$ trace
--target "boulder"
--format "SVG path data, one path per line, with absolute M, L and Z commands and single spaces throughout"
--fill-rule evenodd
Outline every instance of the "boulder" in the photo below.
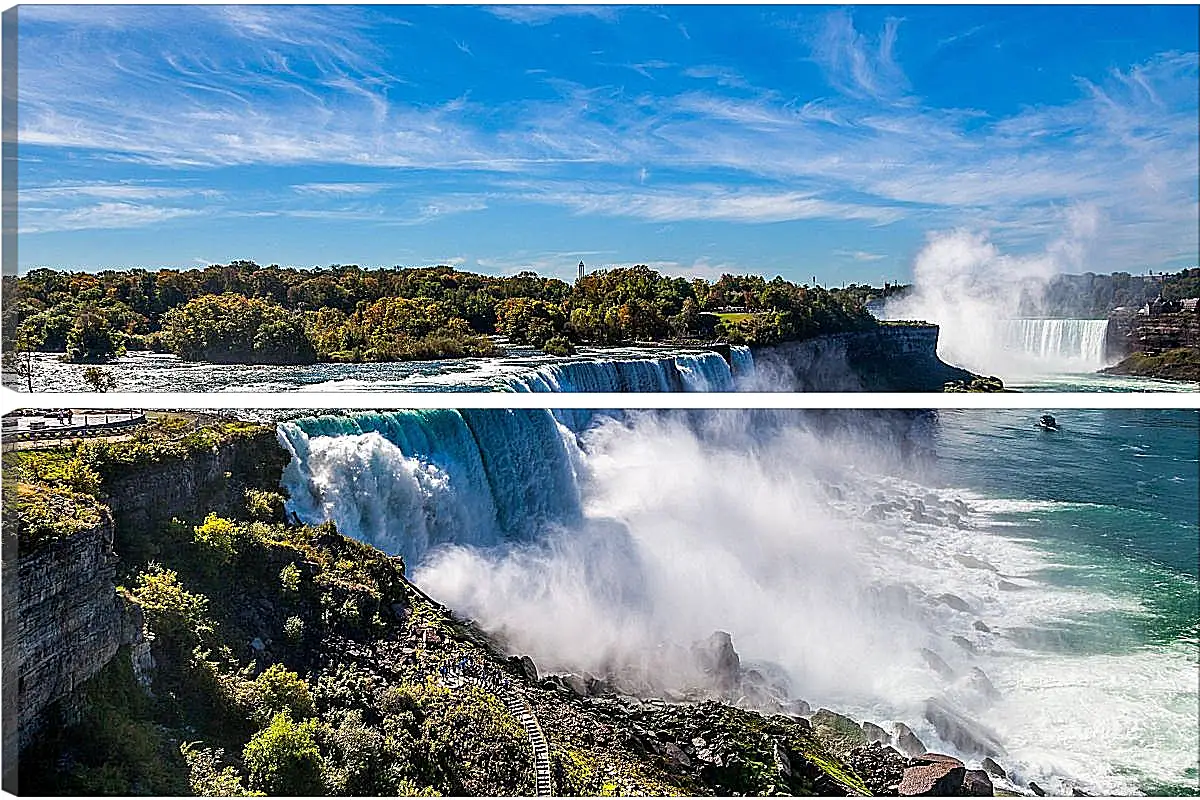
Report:
M 822 707 L 810 718 L 814 731 L 830 750 L 839 755 L 843 755 L 853 749 L 867 744 L 867 737 L 862 728 L 855 720 Z
M 562 676 L 562 683 L 575 694 L 581 697 L 586 697 L 590 694 L 587 682 L 585 678 L 581 676 L 571 673 Z
M 891 736 L 881 727 L 870 722 L 862 722 L 863 731 L 866 736 L 869 743 L 879 742 L 886 746 L 891 744 Z
M 966 770 L 962 762 L 952 757 L 933 753 L 927 753 L 910 760 L 909 765 L 904 771 L 897 792 L 898 796 L 927 796 L 931 795 L 944 796 L 957 795 L 962 788 Z
M 993 786 L 988 773 L 984 770 L 967 770 L 963 781 L 962 792 L 968 796 L 979 796 L 988 797 L 993 796 L 994 792 Z
M 927 648 L 922 648 L 921 653 L 927 663 L 938 675 L 947 680 L 953 679 L 955 675 L 954 671 L 946 661 L 933 651 Z
M 900 752 L 907 756 L 912 757 L 918 756 L 926 752 L 926 748 L 924 744 L 908 726 L 903 723 L 894 723 L 894 740 Z
M 962 598 L 950 593 L 944 593 L 935 598 L 939 602 L 948 606 L 957 611 L 966 612 L 970 611 L 970 606 Z
M 811 707 L 809 703 L 802 699 L 792 699 L 787 702 L 784 709 L 787 714 L 795 716 L 805 716 L 811 713 Z
M 983 622 L 978 620 L 973 623 L 973 628 L 978 631 L 985 633 L 991 633 L 992 629 L 987 625 Z
M 975 645 L 966 638 L 960 635 L 954 635 L 950 638 L 953 642 L 965 651 L 971 654 L 978 653 Z
M 678 745 L 672 742 L 668 742 L 664 744 L 664 756 L 675 765 L 687 769 L 691 768 L 691 760 Z
M 731 635 L 724 631 L 715 631 L 705 642 L 699 643 L 693 647 L 693 652 L 701 669 L 712 681 L 713 687 L 720 691 L 728 692 L 738 688 L 741 678 L 741 667 L 740 658 L 733 646 Z
M 908 760 L 893 748 L 875 742 L 865 746 L 855 748 L 846 755 L 846 761 L 862 779 L 873 795 L 895 795 L 905 770 L 908 765 Z
M 521 656 L 512 656 L 508 659 L 509 663 L 518 669 L 530 683 L 537 684 L 539 680 L 536 666 L 529 656 L 525 655 Z
M 998 572 L 997 568 L 991 564 L 985 561 L 969 555 L 959 554 L 954 557 L 959 563 L 970 569 L 984 570 L 994 572 Z
M 967 686 L 973 691 L 989 700 L 995 700 L 1000 697 L 1000 693 L 992 683 L 986 673 L 981 669 L 973 666 L 967 677 Z
M 995 757 L 1004 755 L 1004 750 L 996 734 L 984 726 L 968 718 L 941 700 L 930 698 L 925 703 L 925 717 L 944 741 L 955 746 L 959 751 L 966 754 Z
M 989 757 L 985 757 L 982 762 L 983 769 L 991 775 L 1004 779 L 1007 779 L 1007 772 L 995 761 Z
M 1006 591 L 1018 591 L 1026 588 L 1006 580 L 1000 580 L 997 585 L 999 590 Z
M 1036 795 L 1040 797 L 1045 797 L 1046 793 L 1036 782 L 1030 781 L 1028 786 L 1031 791 Z

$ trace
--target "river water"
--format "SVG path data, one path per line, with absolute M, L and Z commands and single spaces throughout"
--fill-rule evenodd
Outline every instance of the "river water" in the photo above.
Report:
M 881 725 L 904 720 L 928 746 L 978 764 L 981 754 L 942 738 L 923 712 L 932 697 L 988 729 L 1018 787 L 1033 779 L 1054 793 L 1194 793 L 1197 789 L 1198 502 L 1200 433 L 1196 411 L 1068 410 L 1057 412 L 1059 432 L 1042 431 L 1031 411 L 943 411 L 933 418 L 895 412 L 653 412 L 592 414 L 535 410 L 360 412 L 279 423 L 280 440 L 294 456 L 284 478 L 292 511 L 308 522 L 335 520 L 343 532 L 405 557 L 412 575 L 430 593 L 532 655 L 542 669 L 650 675 L 657 693 L 680 689 L 697 679 L 687 648 L 716 630 L 729 631 L 744 663 L 784 678 L 792 695 Z

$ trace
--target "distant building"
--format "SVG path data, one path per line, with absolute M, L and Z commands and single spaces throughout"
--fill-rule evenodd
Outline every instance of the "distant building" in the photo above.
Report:
M 582 279 L 586 273 L 585 263 L 581 260 L 578 265 L 577 280 Z
M 1200 298 L 1188 298 L 1181 300 L 1181 310 L 1188 312 L 1200 312 Z

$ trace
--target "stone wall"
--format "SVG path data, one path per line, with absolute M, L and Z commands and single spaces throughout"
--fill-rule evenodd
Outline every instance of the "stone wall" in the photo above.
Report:
M 1113 315 L 1109 319 L 1106 335 L 1106 354 L 1110 360 L 1117 360 L 1136 352 L 1155 354 L 1168 350 L 1180 348 L 1200 348 L 1200 313 L 1190 312 L 1175 312 L 1155 315 L 1123 314 Z
M 938 325 L 882 325 L 872 330 L 823 336 L 804 341 L 754 348 L 755 367 L 763 390 L 839 392 L 870 391 L 941 391 L 945 383 L 952 381 L 970 381 L 974 376 L 968 371 L 947 365 L 937 357 Z

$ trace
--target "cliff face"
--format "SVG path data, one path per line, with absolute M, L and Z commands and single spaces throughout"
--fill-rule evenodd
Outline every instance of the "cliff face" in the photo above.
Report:
M 941 391 L 945 383 L 952 381 L 970 381 L 974 376 L 968 371 L 945 364 L 936 355 L 939 328 L 935 325 L 883 325 L 874 330 L 824 336 L 800 342 L 790 342 L 754 349 L 755 368 L 762 380 L 763 387 L 789 391 L 851 392 L 858 391 Z
M 229 508 L 242 506 L 244 488 L 276 485 L 287 461 L 271 427 L 265 427 L 261 433 L 221 445 L 211 451 L 198 453 L 182 459 L 175 459 L 121 475 L 105 482 L 106 501 L 112 511 L 115 521 L 118 551 L 126 555 L 138 555 L 127 551 L 128 533 L 144 532 L 153 527 L 167 523 L 173 517 L 200 511 L 222 513 Z
M 113 522 L 106 512 L 98 525 L 47 545 L 5 566 L 5 634 L 4 641 L 5 713 L 4 742 L 6 787 L 10 786 L 10 767 L 16 767 L 16 758 L 8 758 L 24 748 L 49 721 L 55 724 L 70 721 L 78 710 L 74 689 L 98 673 L 124 644 L 134 644 L 141 636 L 141 614 L 127 608 L 115 592 L 116 557 L 112 549 Z
M 4 786 L 15 790 L 17 756 L 47 724 L 62 725 L 75 719 L 82 699 L 75 690 L 109 663 L 122 645 L 132 645 L 136 672 L 146 665 L 149 644 L 142 638 L 142 618 L 137 609 L 124 603 L 115 592 L 117 569 L 123 559 L 136 564 L 146 560 L 148 545 L 156 539 L 155 530 L 173 517 L 242 505 L 246 486 L 275 486 L 286 459 L 270 426 L 260 433 L 220 445 L 207 451 L 138 468 L 105 479 L 98 525 L 47 544 L 18 559 L 15 530 L 5 531 L 4 578 Z
M 1156 354 L 1180 348 L 1200 348 L 1200 313 L 1188 312 L 1171 313 L 1151 315 L 1123 314 L 1110 316 L 1106 333 L 1106 352 L 1110 358 L 1123 358 L 1133 353 Z

